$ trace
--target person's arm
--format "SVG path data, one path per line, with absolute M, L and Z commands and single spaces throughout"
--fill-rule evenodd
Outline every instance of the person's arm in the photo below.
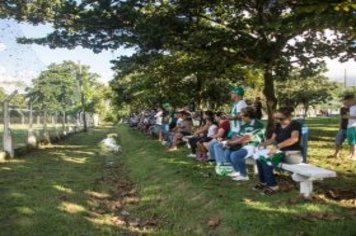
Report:
M 291 146 L 298 142 L 299 142 L 299 140 L 300 134 L 298 130 L 293 130 L 291 134 L 291 137 L 288 139 L 276 145 L 276 148 L 279 149 L 283 149 L 283 148 Z
M 259 146 L 264 147 L 265 147 L 274 143 L 276 138 L 276 136 L 274 133 L 271 138 L 261 143 Z
M 229 146 L 235 146 L 241 144 L 243 144 L 249 142 L 250 138 L 249 140 L 249 136 L 239 136 L 235 138 L 235 139 L 227 141 L 226 145 Z
M 219 128 L 217 134 L 216 134 L 213 136 L 212 137 L 213 139 L 217 139 L 222 138 L 225 134 L 225 130 L 223 128 Z
M 199 128 L 199 130 L 198 128 L 194 134 L 195 135 L 197 136 L 204 133 L 208 131 L 209 127 L 209 125 L 203 125 L 205 126 Z
M 346 115 L 342 116 L 342 118 L 347 119 L 356 119 L 356 115 Z

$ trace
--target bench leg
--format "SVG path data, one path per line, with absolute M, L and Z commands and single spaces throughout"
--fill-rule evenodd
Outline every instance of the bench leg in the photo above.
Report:
M 258 171 L 257 164 L 254 164 L 254 174 L 257 175 L 258 175 Z
M 308 198 L 309 196 L 310 198 L 313 192 L 313 182 L 311 181 L 302 181 L 304 182 L 300 182 L 300 193 L 304 195 L 303 196 Z
M 311 197 L 311 196 L 313 192 L 313 181 L 312 181 L 309 179 L 304 177 L 297 174 L 293 174 L 292 177 L 292 178 L 295 182 L 299 182 L 300 186 L 300 192 L 303 196 L 307 198 Z

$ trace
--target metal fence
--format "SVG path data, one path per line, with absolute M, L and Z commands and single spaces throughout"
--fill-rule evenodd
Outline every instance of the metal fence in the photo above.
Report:
M 2 102 L 0 109 L 0 159 L 6 156 L 14 157 L 15 150 L 32 149 L 37 148 L 39 144 L 46 144 L 57 141 L 73 133 L 84 131 L 84 116 L 83 112 L 80 112 L 69 114 L 62 111 L 50 112 L 45 110 L 41 111 L 33 109 L 31 105 L 27 109 L 15 107 L 11 105 L 11 95 Z M 98 114 L 93 114 L 85 113 L 85 119 L 88 127 L 98 126 L 99 120 Z

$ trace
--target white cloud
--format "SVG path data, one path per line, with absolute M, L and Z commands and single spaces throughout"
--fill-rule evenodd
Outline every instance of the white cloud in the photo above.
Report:
M 6 46 L 4 43 L 0 43 L 0 52 L 4 51 L 4 49 L 5 51 L 7 47 Z
M 9 74 L 5 67 L 1 66 L 0 67 L 0 87 L 4 88 L 6 92 L 6 93 L 10 93 L 14 91 L 14 90 L 18 90 L 20 93 L 24 93 L 26 87 L 30 86 L 32 80 L 37 77 L 39 73 L 31 70 L 26 70 L 20 71 L 15 74 Z

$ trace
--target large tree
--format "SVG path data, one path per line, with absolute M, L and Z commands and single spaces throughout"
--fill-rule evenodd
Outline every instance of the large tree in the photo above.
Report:
M 202 52 L 217 57 L 228 66 L 235 64 L 250 66 L 262 71 L 264 86 L 263 90 L 267 100 L 267 109 L 270 119 L 277 104 L 274 86 L 275 78 L 286 77 L 294 67 L 298 67 L 307 74 L 317 71 L 323 57 L 339 57 L 343 60 L 354 57 L 355 49 L 355 5 L 348 1 L 340 0 L 245 0 L 238 1 L 224 0 L 203 1 L 199 0 L 179 0 L 173 1 L 155 0 L 151 1 L 143 0 L 129 0 L 125 1 L 113 0 L 98 1 L 88 0 L 79 1 L 61 0 L 49 2 L 39 0 L 35 1 L 7 0 L 0 10 L 7 13 L 2 15 L 13 16 L 20 20 L 27 20 L 35 23 L 47 21 L 52 23 L 55 30 L 46 37 L 39 39 L 21 39 L 22 43 L 35 43 L 49 45 L 53 47 L 67 47 L 72 48 L 79 45 L 92 49 L 96 52 L 106 49 L 116 49 L 121 46 L 136 47 L 138 55 L 146 57 L 153 54 L 172 55 L 177 51 L 182 51 L 193 54 Z M 332 37 L 328 37 L 325 29 L 335 32 Z

